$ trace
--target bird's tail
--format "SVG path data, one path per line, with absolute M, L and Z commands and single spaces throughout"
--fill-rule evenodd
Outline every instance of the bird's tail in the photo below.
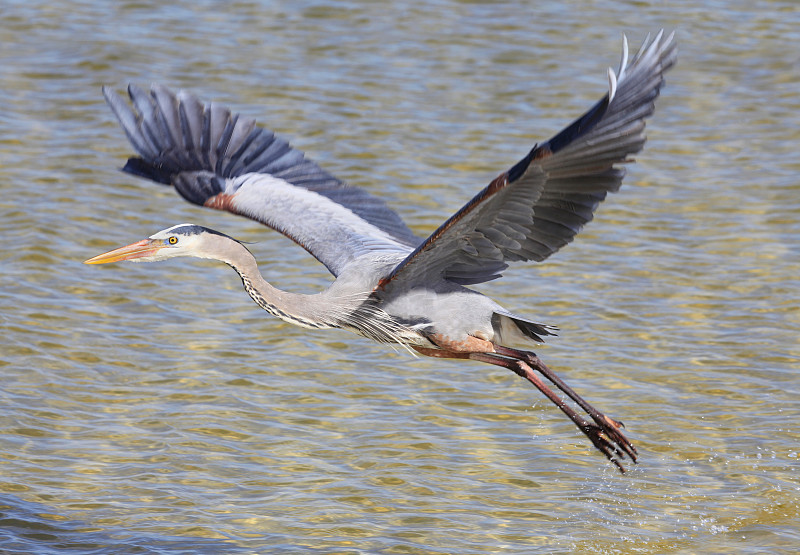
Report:
M 539 343 L 544 343 L 543 336 L 556 336 L 557 328 L 553 326 L 537 323 L 524 319 L 512 314 L 495 312 L 493 316 L 492 323 L 496 333 L 500 336 L 500 344 L 528 343 L 532 340 Z

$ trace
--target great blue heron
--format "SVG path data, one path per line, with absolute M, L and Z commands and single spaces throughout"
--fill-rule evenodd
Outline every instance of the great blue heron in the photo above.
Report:
M 103 93 L 139 156 L 130 158 L 122 170 L 175 188 L 189 202 L 249 217 L 290 237 L 321 262 L 337 278 L 326 290 L 309 296 L 279 290 L 265 281 L 252 254 L 240 242 L 219 232 L 192 224 L 176 225 L 149 238 L 86 260 L 89 265 L 120 261 L 155 261 L 183 255 L 220 260 L 235 268 L 252 300 L 271 314 L 304 328 L 345 328 L 379 342 L 398 343 L 427 356 L 480 361 L 504 367 L 527 379 L 561 409 L 608 459 L 624 472 L 623 459 L 637 460 L 637 450 L 621 432 L 621 424 L 596 410 L 559 379 L 533 352 L 510 346 L 540 342 L 556 329 L 524 319 L 465 286 L 497 279 L 512 261 L 544 260 L 572 240 L 608 193 L 619 189 L 625 171 L 615 166 L 643 148 L 645 121 L 653 112 L 665 72 L 675 63 L 676 51 L 673 35 L 658 34 L 652 42 L 648 38 L 630 62 L 625 38 L 619 72 L 608 69 L 609 92 L 586 113 L 549 141 L 535 146 L 519 163 L 500 175 L 425 240 L 418 239 L 393 210 L 365 191 L 343 184 L 271 132 L 215 103 L 205 105 L 192 95 L 153 84 L 150 94 L 133 85 L 127 89 L 133 106 L 107 87 Z M 591 417 L 590 423 L 535 374 L 536 370 Z

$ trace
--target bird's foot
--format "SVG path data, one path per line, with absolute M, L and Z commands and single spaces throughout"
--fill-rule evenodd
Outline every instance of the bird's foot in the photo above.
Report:
M 600 413 L 591 416 L 597 424 L 588 424 L 581 428 L 584 433 L 601 452 L 622 472 L 626 470 L 622 464 L 626 456 L 636 463 L 638 457 L 638 453 L 635 447 L 620 430 L 625 426 L 620 422 L 610 418 Z
M 535 353 L 522 351 L 521 353 L 529 366 L 539 371 L 571 399 L 577 403 L 594 421 L 596 425 L 579 426 L 599 450 L 605 454 L 624 473 L 624 469 L 617 457 L 623 458 L 627 455 L 633 462 L 637 463 L 638 453 L 635 447 L 620 430 L 625 427 L 621 421 L 614 420 L 600 412 L 588 403 L 561 380 Z
M 594 424 L 587 424 L 585 427 L 581 428 L 584 433 L 592 442 L 595 447 L 602 453 L 623 473 L 627 470 L 622 462 L 625 460 L 626 454 L 635 464 L 637 459 L 635 447 L 617 430 L 610 434 L 608 429 Z

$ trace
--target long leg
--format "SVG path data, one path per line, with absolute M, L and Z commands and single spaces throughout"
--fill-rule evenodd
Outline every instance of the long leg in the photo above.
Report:
M 587 402 L 558 377 L 535 353 L 496 345 L 495 349 L 498 354 L 525 361 L 532 368 L 538 371 L 584 410 L 611 439 L 636 463 L 637 457 L 637 450 L 621 432 L 620 428 L 625 426 L 620 422 L 612 419 L 600 412 Z
M 525 378 L 544 394 L 548 399 L 561 409 L 580 430 L 592 441 L 593 445 L 607 457 L 624 474 L 625 469 L 621 461 L 627 453 L 636 463 L 635 450 L 631 453 L 632 446 L 617 429 L 612 427 L 613 435 L 609 434 L 609 424 L 593 424 L 588 422 L 571 408 L 568 404 L 550 389 L 534 372 L 527 361 L 505 357 L 490 353 L 469 353 L 468 358 L 474 360 L 492 364 L 506 368 Z M 623 442 L 619 441 L 616 436 L 622 437 Z

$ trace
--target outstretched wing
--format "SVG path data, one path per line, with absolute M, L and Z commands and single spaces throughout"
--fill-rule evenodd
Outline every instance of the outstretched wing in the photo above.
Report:
M 177 94 L 163 86 L 154 83 L 149 94 L 133 84 L 127 88 L 133 106 L 108 87 L 103 88 L 103 94 L 139 156 L 130 158 L 123 171 L 175 187 L 186 200 L 199 205 L 224 210 L 256 220 L 286 235 L 302 246 L 337 276 L 345 265 L 366 252 L 378 250 L 409 252 L 421 242 L 396 214 L 384 202 L 361 189 L 345 185 L 267 129 L 258 127 L 253 119 L 240 116 L 214 103 L 203 104 L 194 96 L 182 91 Z
M 660 32 L 652 42 L 646 41 L 629 64 L 627 40 L 623 39 L 623 54 L 618 76 L 609 68 L 610 92 L 580 118 L 547 142 L 534 147 L 525 158 L 497 178 L 440 227 L 382 281 L 383 286 L 396 279 L 415 280 L 438 276 L 463 285 L 484 282 L 499 277 L 510 261 L 542 261 L 568 243 L 591 218 L 595 210 L 609 192 L 618 191 L 625 171 L 613 165 L 629 161 L 628 156 L 641 150 L 645 141 L 645 119 L 653 113 L 655 100 L 663 83 L 663 75 L 675 62 L 677 53 L 672 34 L 665 38 Z

